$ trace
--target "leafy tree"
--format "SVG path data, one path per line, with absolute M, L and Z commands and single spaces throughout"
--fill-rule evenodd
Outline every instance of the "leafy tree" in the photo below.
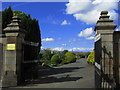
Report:
M 57 55 L 59 56 L 60 63 L 61 62 L 65 60 L 65 55 L 61 52 L 60 51 Z
M 81 58 L 85 57 L 85 53 L 83 52 L 77 52 L 76 54 L 77 58 Z
M 30 47 L 26 46 L 24 51 L 25 53 L 25 57 L 30 57 L 28 58 L 26 59 L 30 59 L 29 58 L 31 59 L 31 58 L 36 59 L 37 59 L 38 56 L 40 51 L 41 43 L 41 37 L 40 30 L 38 22 L 38 20 L 34 19 L 31 18 L 30 14 L 26 14 L 21 11 L 13 11 L 14 16 L 18 16 L 21 20 L 20 27 L 25 30 L 26 30 L 27 33 L 25 35 L 25 39 L 24 37 L 25 41 L 28 41 L 38 43 L 38 47 Z
M 21 11 L 13 11 L 13 16 L 17 16 L 21 19 L 22 19 L 27 15 Z
M 38 55 L 40 51 L 41 41 L 41 35 L 39 26 L 38 21 L 39 20 L 33 19 L 30 17 L 30 14 L 26 14 L 21 11 L 12 11 L 12 10 L 11 6 L 7 8 L 3 11 L 2 12 L 2 30 L 7 27 L 7 23 L 8 24 L 11 22 L 13 15 L 16 16 L 18 16 L 21 20 L 20 24 L 20 28 L 24 29 L 24 31 L 25 29 L 27 33 L 25 35 L 25 40 L 28 41 L 38 43 L 38 47 L 34 47 L 26 46 L 24 44 L 24 49 L 25 47 L 24 52 L 25 54 L 24 55 L 26 60 L 33 59 L 37 59 Z M 3 34 L 5 33 L 3 32 L 2 32 Z
M 42 58 L 45 60 L 51 60 L 51 58 L 53 54 L 52 54 L 50 49 L 48 48 L 46 49 L 44 49 L 42 54 Z
M 58 55 L 53 55 L 51 59 L 51 63 L 53 64 L 57 64 L 56 65 L 60 63 L 60 60 Z
M 67 52 L 65 55 L 65 63 L 71 63 L 76 61 L 75 55 L 70 52 Z
M 91 52 L 86 52 L 85 55 L 87 59 L 88 57 Z
M 87 62 L 89 62 L 93 64 L 94 64 L 95 60 L 94 59 L 94 54 L 95 56 L 94 51 L 92 51 L 89 55 L 87 59 Z
M 7 23 L 8 24 L 11 22 L 13 15 L 12 9 L 10 5 L 8 8 L 7 8 L 3 11 L 2 12 L 2 30 L 7 27 Z M 3 32 L 4 34 L 4 31 Z
M 25 36 L 25 40 L 35 42 L 40 42 L 39 44 L 40 44 L 41 47 L 41 38 L 39 37 L 41 37 L 40 30 L 38 22 L 38 20 L 34 19 L 31 18 L 30 14 L 28 14 L 28 15 L 24 13 L 21 11 L 13 11 L 14 16 L 18 16 L 21 20 L 20 26 L 21 28 L 26 30 L 27 32 Z
M 65 50 L 61 53 L 65 54 L 69 51 L 67 50 Z

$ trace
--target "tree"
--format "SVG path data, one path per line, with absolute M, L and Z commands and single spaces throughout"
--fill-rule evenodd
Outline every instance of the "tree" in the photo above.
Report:
M 17 10 L 13 11 L 13 16 L 17 16 L 21 19 L 22 19 L 27 15 L 21 11 L 15 11 Z
M 69 51 L 67 50 L 65 50 L 61 53 L 65 54 Z
M 86 52 L 85 55 L 86 58 L 88 58 L 88 57 L 91 52 Z
M 38 22 L 38 20 L 34 19 L 31 18 L 30 14 L 26 14 L 21 11 L 13 11 L 14 16 L 18 16 L 21 20 L 20 26 L 21 28 L 26 30 L 27 32 L 25 36 L 25 40 L 35 42 L 39 42 L 40 45 L 38 46 L 41 46 L 41 37 L 40 30 Z
M 42 56 L 44 60 L 49 60 L 50 61 L 53 54 L 52 54 L 50 49 L 48 48 L 46 49 L 44 49 L 42 53 Z
M 7 8 L 3 11 L 2 12 L 2 30 L 7 27 L 7 23 L 8 24 L 11 22 L 13 15 L 12 9 L 10 5 L 8 8 Z M 4 32 L 3 31 L 3 33 L 4 33 Z
M 40 51 L 41 43 L 41 35 L 39 26 L 38 21 L 39 20 L 33 19 L 31 18 L 30 14 L 26 14 L 21 11 L 13 11 L 14 16 L 18 16 L 18 19 L 19 17 L 21 21 L 20 24 L 20 28 L 24 29 L 27 33 L 26 32 L 24 40 L 26 41 L 38 43 L 38 45 L 39 46 L 30 48 L 27 46 L 26 45 L 25 52 L 28 52 L 24 55 L 26 55 L 25 58 L 27 56 L 31 58 L 31 57 L 35 58 L 33 57 L 38 57 Z M 30 56 L 31 55 L 33 56 Z
M 65 62 L 67 63 L 71 63 L 76 61 L 75 55 L 70 52 L 67 52 L 65 55 Z
M 89 62 L 93 64 L 95 63 L 94 56 L 95 55 L 93 50 L 89 55 L 87 59 L 88 64 Z
M 55 64 L 56 65 L 60 63 L 60 60 L 58 55 L 53 55 L 51 59 L 51 64 Z
M 77 58 L 81 58 L 85 57 L 85 53 L 83 52 L 77 52 L 76 54 Z
M 57 54 L 59 57 L 60 62 L 64 61 L 65 59 L 65 55 L 61 52 L 57 53 Z

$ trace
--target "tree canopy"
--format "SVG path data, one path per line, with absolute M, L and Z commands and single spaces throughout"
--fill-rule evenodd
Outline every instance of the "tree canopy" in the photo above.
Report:
M 94 59 L 94 54 L 95 56 L 94 51 L 92 51 L 89 55 L 87 59 L 87 62 L 89 62 L 93 64 L 94 64 L 95 60 Z
M 27 14 L 21 11 L 13 11 L 10 5 L 8 8 L 7 8 L 3 11 L 2 12 L 2 29 L 6 28 L 7 27 L 7 23 L 8 25 L 11 21 L 13 16 L 18 16 L 19 17 L 21 21 L 20 24 L 20 28 L 21 28 L 27 31 L 26 35 L 25 36 L 25 40 L 35 42 L 39 42 L 39 43 L 41 47 L 41 37 L 40 39 L 41 35 L 39 25 L 38 20 L 34 19 L 31 18 L 30 14 Z
M 68 63 L 75 62 L 76 60 L 75 55 L 70 52 L 68 52 L 65 54 L 66 58 L 65 56 L 65 61 Z
M 3 29 L 7 27 L 7 23 L 8 24 L 11 22 L 13 15 L 12 9 L 10 5 L 8 8 L 7 8 L 3 11 L 2 12 L 2 32 L 4 33 Z

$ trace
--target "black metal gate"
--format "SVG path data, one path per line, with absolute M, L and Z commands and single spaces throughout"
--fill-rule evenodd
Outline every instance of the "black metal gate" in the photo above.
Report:
M 101 39 L 101 38 L 99 35 L 96 39 L 95 44 L 95 88 L 101 88 L 101 79 L 102 81 L 101 76 L 101 66 L 102 52 Z

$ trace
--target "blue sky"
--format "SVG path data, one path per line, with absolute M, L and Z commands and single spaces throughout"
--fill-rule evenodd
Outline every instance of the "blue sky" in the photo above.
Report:
M 94 38 L 95 34 L 94 29 L 95 24 L 98 19 L 101 10 L 107 10 L 110 12 L 112 20 L 113 19 L 114 19 L 116 24 L 118 24 L 117 21 L 117 13 L 118 15 L 117 3 L 115 2 L 111 4 L 112 3 L 109 3 L 109 7 L 105 6 L 106 2 L 96 2 L 99 0 L 92 0 L 91 3 L 86 1 L 91 1 L 89 0 L 84 0 L 87 2 L 78 2 L 80 3 L 70 2 L 73 0 L 69 0 L 69 2 L 3 2 L 2 5 L 2 10 L 3 10 L 9 6 L 11 5 L 13 10 L 19 10 L 27 14 L 30 14 L 32 18 L 35 18 L 39 20 L 39 24 L 41 32 L 42 44 L 42 48 L 50 48 L 54 50 L 58 50 L 60 51 L 66 49 L 76 51 L 84 51 L 84 52 L 88 51 L 92 51 L 92 50 L 94 47 Z M 100 10 L 97 9 L 101 7 L 102 7 Z M 104 6 L 104 9 L 103 7 L 101 6 Z M 112 0 L 114 1 L 116 0 Z

